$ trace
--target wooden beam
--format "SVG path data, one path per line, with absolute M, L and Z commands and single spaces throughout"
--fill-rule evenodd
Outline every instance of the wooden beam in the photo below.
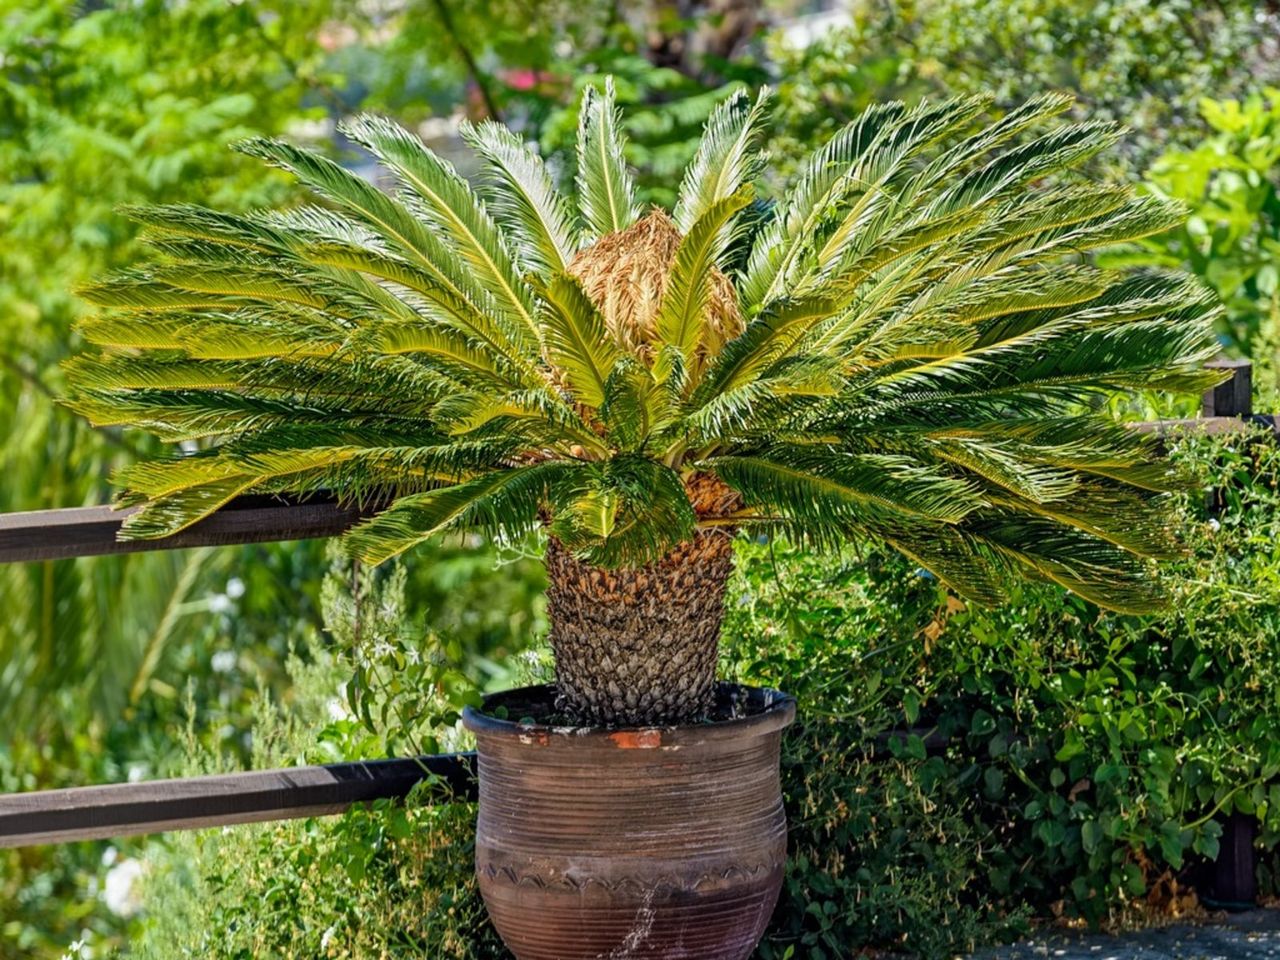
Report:
M 77 557 L 172 549 L 310 539 L 341 534 L 371 512 L 352 505 L 340 505 L 329 496 L 303 500 L 257 495 L 238 498 L 211 516 L 174 535 L 160 539 L 122 541 L 117 538 L 123 520 L 133 511 L 100 506 L 0 514 L 0 562 L 44 561 Z
M 1202 416 L 1207 417 L 1248 417 L 1252 415 L 1252 373 L 1251 360 L 1220 358 L 1206 363 L 1206 369 L 1229 371 L 1231 376 L 1223 382 L 1205 392 L 1202 399 Z
M 289 819 L 339 813 L 356 804 L 387 798 L 402 798 L 430 773 L 441 778 L 443 788 L 458 799 L 475 800 L 474 754 L 455 754 L 405 759 L 380 760 L 197 777 L 0 795 L 0 848 L 112 838 L 160 832 Z

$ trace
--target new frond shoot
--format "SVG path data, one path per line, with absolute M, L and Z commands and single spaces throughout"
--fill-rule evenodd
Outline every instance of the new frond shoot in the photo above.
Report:
M 551 616 L 565 713 L 611 723 L 667 722 L 697 716 L 710 701 L 723 590 L 734 532 L 785 536 L 817 549 L 865 539 L 890 543 L 970 600 L 998 604 L 1018 575 L 1054 581 L 1105 607 L 1138 612 L 1160 601 L 1150 562 L 1174 550 L 1161 499 L 1172 480 L 1148 440 L 1102 415 L 1107 394 L 1146 389 L 1198 391 L 1215 380 L 1202 366 L 1215 353 L 1213 296 L 1179 277 L 1099 270 L 1089 251 L 1167 229 L 1183 215 L 1175 206 L 1116 187 L 1085 185 L 1076 169 L 1118 136 L 1103 123 L 1062 123 L 1063 98 L 1039 98 L 989 124 L 985 98 L 870 108 L 814 153 L 790 190 L 764 204 L 756 186 L 768 99 L 737 95 L 712 115 L 672 214 L 638 205 L 611 83 L 583 97 L 574 198 L 559 194 L 535 149 L 493 123 L 465 131 L 483 172 L 474 186 L 408 132 L 382 117 L 358 117 L 345 130 L 387 166 L 400 186 L 385 194 L 331 161 L 279 141 L 249 140 L 241 150 L 291 172 L 317 195 L 314 208 L 240 216 L 189 206 L 132 210 L 158 254 L 150 268 L 98 282 L 83 294 L 103 309 L 83 325 L 97 351 L 72 362 L 70 404 L 99 424 L 132 424 L 184 445 L 181 455 L 122 473 L 123 501 L 140 506 L 123 535 L 161 538 L 199 520 L 242 493 L 328 491 L 384 509 L 346 537 L 353 552 L 377 563 L 449 530 L 516 539 L 544 526 L 551 536 Z

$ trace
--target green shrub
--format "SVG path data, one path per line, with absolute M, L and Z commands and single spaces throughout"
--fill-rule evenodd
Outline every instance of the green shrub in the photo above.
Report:
M 147 917 L 129 955 L 156 960 L 179 958 L 394 958 L 423 957 L 478 960 L 502 955 L 472 881 L 472 804 L 440 801 L 442 795 L 428 781 L 403 804 L 382 802 L 332 818 L 286 821 L 175 836 L 153 851 L 146 887 Z M 456 741 L 441 742 L 461 705 L 475 696 L 475 686 L 457 670 L 462 648 L 452 650 L 405 616 L 406 570 L 377 573 L 336 562 L 322 589 L 327 630 L 337 643 L 336 652 L 318 645 L 287 663 L 293 682 L 291 704 L 284 710 L 262 697 L 254 730 L 253 768 L 328 762 L 460 747 Z M 208 772 L 206 756 L 191 735 L 192 773 Z
M 1170 514 L 1181 529 L 1189 555 L 1166 570 L 1171 606 L 1157 617 L 1110 615 L 1053 587 L 1025 587 L 1000 610 L 970 609 L 902 560 L 874 555 L 833 567 L 782 547 L 747 547 L 727 632 L 735 674 L 795 691 L 800 699 L 801 724 L 788 740 L 786 773 L 793 851 L 788 884 L 765 956 L 839 956 L 837 944 L 893 945 L 938 958 L 1017 929 L 1028 914 L 1080 916 L 1094 922 L 1141 919 L 1139 898 L 1186 876 L 1196 858 L 1217 856 L 1220 816 L 1237 810 L 1258 817 L 1268 848 L 1280 838 L 1280 613 L 1280 452 L 1272 445 L 1197 440 L 1181 444 L 1174 454 L 1201 482 Z M 927 756 L 920 733 L 890 742 L 889 761 L 870 765 L 856 758 L 878 735 L 907 725 L 935 731 L 948 742 L 941 756 Z M 1206 510 L 1209 491 L 1218 510 Z

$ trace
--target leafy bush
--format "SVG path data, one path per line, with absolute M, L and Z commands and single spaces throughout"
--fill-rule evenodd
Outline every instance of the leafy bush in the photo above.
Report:
M 862 559 L 849 555 L 834 565 L 783 545 L 742 545 L 726 626 L 727 654 L 734 675 L 787 690 L 799 700 L 799 721 L 784 740 L 783 778 L 789 817 L 789 862 L 782 900 L 759 956 L 767 959 L 795 957 L 828 960 L 845 957 L 853 946 L 875 944 L 927 956 L 951 956 L 956 949 L 1011 936 L 1025 927 L 1026 910 L 992 897 L 986 878 L 990 859 L 999 856 L 1002 840 L 983 819 L 971 778 L 945 757 L 927 755 L 925 742 L 918 733 L 885 741 L 884 733 L 919 720 L 921 647 L 916 624 L 926 622 L 939 595 L 935 581 L 923 580 L 906 562 L 880 552 Z M 888 602 L 892 596 L 905 604 L 896 611 Z
M 1190 552 L 1167 572 L 1170 608 L 1156 617 L 1112 615 L 1052 587 L 1026 586 L 997 611 L 968 607 L 904 561 L 875 555 L 834 568 L 777 547 L 779 578 L 762 547 L 750 548 L 727 631 L 736 674 L 794 690 L 801 699 L 801 726 L 789 739 L 786 764 L 793 854 L 787 888 L 765 956 L 838 956 L 837 944 L 868 943 L 900 946 L 927 956 L 944 956 L 977 940 L 1003 937 L 1027 916 L 1078 916 L 1096 922 L 1132 919 L 1152 906 L 1185 909 L 1180 893 L 1197 859 L 1217 856 L 1220 817 L 1235 810 L 1258 817 L 1267 847 L 1280 837 L 1280 659 L 1273 640 L 1280 627 L 1280 454 L 1271 443 L 1230 445 L 1201 439 L 1183 444 L 1175 455 L 1201 482 L 1172 515 Z M 890 741 L 886 764 L 853 760 L 878 735 L 904 725 L 926 728 Z M 941 755 L 926 756 L 926 729 L 946 739 Z
M 428 781 L 402 804 L 379 802 L 336 818 L 289 821 L 175 836 L 153 855 L 147 885 L 148 918 L 129 955 L 146 958 L 377 957 L 444 957 L 462 960 L 502 956 L 472 881 L 473 805 L 446 801 Z M 285 711 L 263 698 L 255 727 L 253 767 L 262 768 L 298 762 L 327 762 L 456 747 L 456 742 L 434 743 L 476 690 L 455 667 L 447 643 L 438 645 L 406 616 L 404 568 L 382 575 L 336 563 L 324 585 L 325 622 L 341 653 L 314 646 L 307 658 L 292 656 L 287 667 L 294 681 L 292 702 Z M 207 755 L 191 736 L 192 773 L 207 772 Z
M 789 106 L 790 126 L 801 143 L 812 138 L 818 128 L 841 123 L 843 115 L 891 93 L 909 98 L 991 90 L 1006 108 L 1045 90 L 1071 90 L 1090 118 L 1107 117 L 1124 123 L 1134 130 L 1124 145 L 1130 164 L 1140 169 L 1167 145 L 1194 143 L 1203 130 L 1196 122 L 1196 104 L 1202 96 L 1232 97 L 1277 78 L 1276 14 L 1249 0 L 1204 3 L 1190 0 L 942 0 L 862 0 L 854 5 L 853 26 L 824 32 L 811 47 L 789 47 L 780 41 L 773 48 L 782 102 Z

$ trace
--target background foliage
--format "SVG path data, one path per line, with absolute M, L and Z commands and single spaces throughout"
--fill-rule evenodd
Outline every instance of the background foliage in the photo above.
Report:
M 72 288 L 139 255 L 117 203 L 194 200 L 236 210 L 291 202 L 289 187 L 223 147 L 243 135 L 284 133 L 314 140 L 357 167 L 362 159 L 331 134 L 333 120 L 366 107 L 393 113 L 447 151 L 458 114 L 498 113 L 553 151 L 573 128 L 574 88 L 605 68 L 625 78 L 632 148 L 646 199 L 665 200 L 710 101 L 727 85 L 777 85 L 780 119 L 770 150 L 784 167 L 872 99 L 996 88 L 1004 107 L 1042 89 L 1073 89 L 1083 107 L 1130 124 L 1123 168 L 1095 174 L 1138 178 L 1193 204 L 1201 220 L 1139 252 L 1207 279 L 1227 301 L 1235 345 L 1274 367 L 1275 155 L 1276 12 L 1275 3 L 1135 0 L 861 0 L 850 21 L 793 19 L 812 5 L 775 2 L 739 17 L 741 3 L 546 3 L 533 18 L 523 0 L 409 0 L 372 6 L 350 0 L 135 2 L 0 0 L 0 511 L 102 502 L 108 471 L 144 449 L 141 437 L 90 431 L 54 402 L 79 309 Z M 746 547 L 732 634 L 785 639 L 780 648 L 735 639 L 729 664 L 741 674 L 775 679 L 813 704 L 787 767 L 799 850 L 769 951 L 804 956 L 841 936 L 897 943 L 903 933 L 944 942 L 1003 935 L 1027 913 L 1123 911 L 1133 866 L 1148 878 L 1212 845 L 1211 828 L 1173 828 L 1241 802 L 1228 785 L 1256 781 L 1264 769 L 1256 741 L 1239 734 L 1244 709 L 1272 724 L 1271 665 L 1262 632 L 1271 621 L 1273 499 L 1266 484 L 1240 487 L 1241 512 L 1195 521 L 1197 556 L 1178 595 L 1189 613 L 1156 627 L 1099 616 L 1052 591 L 1028 592 L 1003 618 L 944 607 L 934 584 L 875 556 L 819 563 L 780 548 Z M 295 758 L 376 755 L 397 744 L 392 723 L 375 738 L 353 719 L 330 720 L 327 706 L 354 671 L 315 641 L 326 560 L 316 544 L 71 561 L 0 569 L 0 716 L 0 791 L 111 781 L 180 770 L 184 724 L 211 769 Z M 281 907 L 332 924 L 326 901 L 421 932 L 449 930 L 447 908 L 418 922 L 408 909 L 466 865 L 431 838 L 466 836 L 467 814 L 413 807 L 411 837 L 374 843 L 376 883 L 318 882 L 319 867 L 353 856 L 393 812 L 174 839 L 172 865 L 193 885 L 218 861 L 276 865 L 295 855 Z M 406 563 L 407 644 L 430 628 L 459 646 L 470 684 L 498 684 L 541 621 L 538 564 L 456 544 L 422 550 Z M 0 854 L 0 958 L 61 957 L 77 939 L 100 956 L 139 922 L 106 908 L 107 875 L 144 845 L 83 844 Z M 867 764 L 849 751 L 916 711 L 991 752 L 972 783 L 954 758 L 911 756 Z M 995 848 L 1013 837 L 1047 869 L 1010 884 L 1007 917 L 974 909 Z M 185 884 L 148 902 L 153 929 L 137 949 L 158 956 L 201 918 Z M 224 872 L 225 956 L 252 956 L 247 930 L 269 927 L 245 912 L 237 877 Z M 1091 719 L 1075 756 L 1059 761 L 1066 717 Z M 331 936 L 327 951 L 381 944 L 368 927 Z M 1219 751 L 1207 757 L 1173 735 L 1174 720 L 1185 720 Z M 856 662 L 855 678 L 876 697 L 851 703 L 849 667 L 872 636 L 878 654 Z M 1232 613 L 1221 647 L 1206 614 L 1216 602 Z M 999 740 L 1012 725 L 1045 738 L 1036 749 Z M 1213 707 L 1202 688 L 1223 683 L 1242 707 Z M 895 605 L 891 639 L 862 603 Z M 1274 836 L 1275 799 L 1245 795 Z M 934 913 L 938 890 L 959 890 L 951 915 Z M 1143 753 L 1150 741 L 1179 761 L 1165 783 L 1166 759 Z M 1082 899 L 1069 888 L 1078 871 L 1098 894 Z M 458 880 L 457 924 L 475 908 Z M 1248 452 L 1204 452 L 1243 469 Z M 462 940 L 449 948 L 481 957 L 485 941 Z M 878 813 L 889 798 L 902 816 L 887 823 Z M 396 945 L 406 955 L 421 955 L 421 940 Z M 911 893 L 895 902 L 886 877 Z

